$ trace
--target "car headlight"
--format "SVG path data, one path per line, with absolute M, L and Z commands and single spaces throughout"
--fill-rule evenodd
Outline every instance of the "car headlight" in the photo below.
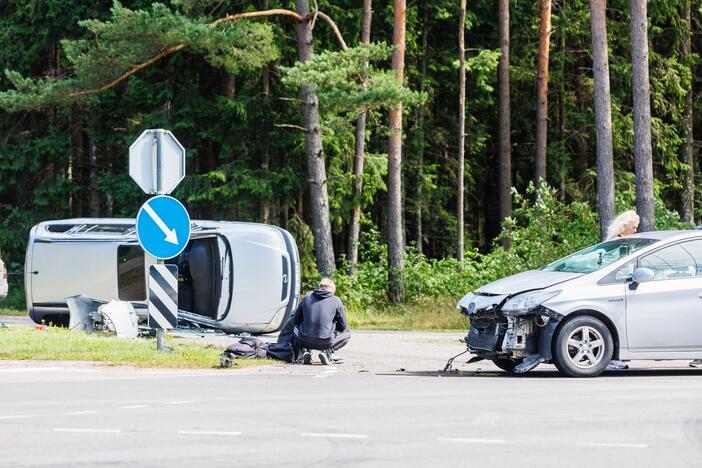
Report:
M 503 315 L 518 315 L 527 313 L 534 310 L 543 303 L 561 293 L 561 290 L 556 290 L 554 291 L 536 291 L 520 294 L 508 300 L 502 308 Z
M 459 310 L 463 309 L 467 309 L 469 305 L 473 300 L 475 296 L 473 293 L 469 292 L 462 298 L 461 298 L 456 307 Z

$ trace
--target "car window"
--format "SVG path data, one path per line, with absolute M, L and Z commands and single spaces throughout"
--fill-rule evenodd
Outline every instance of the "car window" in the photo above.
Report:
M 543 271 L 559 271 L 581 273 L 588 273 L 596 271 L 609 265 L 635 252 L 644 247 L 656 242 L 658 240 L 635 237 L 626 237 L 608 241 L 592 246 L 555 262 L 542 268 Z
M 691 241 L 680 244 L 694 259 L 696 264 L 696 269 L 695 276 L 702 276 L 702 240 L 694 240 L 696 241 Z
M 118 291 L 119 299 L 125 301 L 142 301 L 146 299 L 145 268 L 145 261 L 144 252 L 140 246 L 128 245 L 122 245 L 118 247 L 117 257 L 118 279 Z
M 680 244 L 676 244 L 662 249 L 640 258 L 639 267 L 650 268 L 654 273 L 654 280 L 661 280 L 694 277 L 697 273 L 697 263 L 691 254 Z
M 630 281 L 634 271 L 635 267 L 636 261 L 634 260 L 617 269 L 610 273 L 598 283 L 602 284 L 621 283 Z

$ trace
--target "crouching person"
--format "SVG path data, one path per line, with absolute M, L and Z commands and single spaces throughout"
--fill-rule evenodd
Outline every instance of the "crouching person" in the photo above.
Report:
M 295 312 L 294 319 L 294 333 L 299 344 L 303 349 L 302 362 L 309 365 L 312 360 L 311 350 L 319 350 L 319 360 L 325 365 L 332 363 L 337 364 L 343 363 L 343 359 L 337 356 L 336 352 L 348 343 L 350 336 L 345 309 L 340 299 L 334 294 L 336 289 L 335 283 L 330 278 L 323 278 L 317 289 L 303 299 Z

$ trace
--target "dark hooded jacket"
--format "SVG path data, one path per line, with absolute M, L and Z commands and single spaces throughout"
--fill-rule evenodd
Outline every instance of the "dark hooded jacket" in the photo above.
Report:
M 300 337 L 309 342 L 317 343 L 321 346 L 327 345 L 332 341 L 336 334 L 346 331 L 348 327 L 346 312 L 341 300 L 330 291 L 326 289 L 317 289 L 303 299 L 296 309 L 294 316 L 294 323 L 298 329 Z

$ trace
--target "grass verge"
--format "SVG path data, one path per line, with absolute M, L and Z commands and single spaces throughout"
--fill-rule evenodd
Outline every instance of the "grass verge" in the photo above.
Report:
M 25 309 L 4 308 L 0 308 L 0 316 L 27 316 L 28 314 L 27 310 Z
M 87 361 L 99 362 L 111 365 L 126 365 L 144 368 L 219 368 L 219 356 L 223 350 L 222 347 L 211 345 L 199 345 L 176 338 L 167 338 L 166 344 L 174 349 L 171 353 L 163 353 L 156 350 L 155 338 L 130 340 L 97 334 L 92 334 L 81 332 L 71 332 L 66 329 L 54 327 L 49 327 L 42 331 L 28 328 L 0 328 L 0 360 L 42 360 Z M 246 367 L 273 364 L 274 361 L 259 359 L 243 360 L 235 360 L 239 367 Z
M 469 326 L 469 320 L 456 309 L 457 299 L 449 297 L 437 298 L 423 297 L 412 302 L 395 306 L 383 306 L 362 311 L 349 310 L 348 314 L 350 327 L 354 329 L 360 329 L 418 331 L 466 331 Z

